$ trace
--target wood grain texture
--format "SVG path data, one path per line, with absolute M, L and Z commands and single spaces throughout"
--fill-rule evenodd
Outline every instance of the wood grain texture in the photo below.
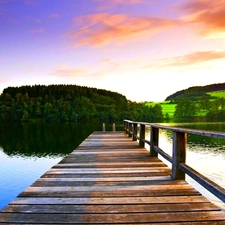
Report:
M 194 225 L 225 224 L 225 213 L 211 203 L 184 180 L 173 180 L 171 177 L 171 169 L 156 157 L 150 157 L 148 151 L 143 148 L 139 148 L 138 143 L 121 132 L 93 132 L 79 147 L 44 174 L 0 212 L 0 224 L 152 224 L 165 224 L 170 225 L 175 224 Z

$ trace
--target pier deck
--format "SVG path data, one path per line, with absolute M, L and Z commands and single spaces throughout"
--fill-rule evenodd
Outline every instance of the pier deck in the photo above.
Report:
M 144 148 L 139 148 L 137 142 L 133 141 L 121 132 L 94 132 L 75 150 L 47 172 L 23 192 L 0 212 L 0 224 L 168 224 L 197 224 L 225 224 L 225 212 L 221 211 L 218 207 L 211 203 L 196 190 L 184 180 L 175 180 L 171 179 L 171 169 L 156 157 L 149 157 L 149 152 Z

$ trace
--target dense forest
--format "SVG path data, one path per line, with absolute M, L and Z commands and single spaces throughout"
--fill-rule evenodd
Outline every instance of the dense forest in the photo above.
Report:
M 225 83 L 217 83 L 219 84 L 214 84 L 203 86 L 198 86 L 190 87 L 190 88 L 179 91 L 167 97 L 165 100 L 166 101 L 170 100 L 174 102 L 174 103 L 178 103 L 181 99 L 186 98 L 190 100 L 196 101 L 197 100 L 204 99 L 210 97 L 207 93 L 208 92 L 218 91 L 225 90 Z
M 161 106 L 158 104 L 152 107 L 147 106 L 143 103 L 132 102 L 126 99 L 126 97 L 118 93 L 101 89 L 85 87 L 74 85 L 51 85 L 47 86 L 43 85 L 37 85 L 33 86 L 9 87 L 3 90 L 3 92 L 0 96 L 0 121 L 20 121 L 24 122 L 33 121 L 58 122 L 68 122 L 66 121 L 83 122 L 93 120 L 98 120 L 102 122 L 114 122 L 121 121 L 126 118 L 127 119 L 154 122 L 160 122 L 163 118 Z

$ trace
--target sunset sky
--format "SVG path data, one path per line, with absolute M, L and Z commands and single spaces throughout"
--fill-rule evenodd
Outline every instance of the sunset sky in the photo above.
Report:
M 210 0 L 0 0 L 0 94 L 5 87 L 14 86 L 44 84 L 73 84 L 104 89 L 118 92 L 126 96 L 130 101 L 163 101 L 169 95 L 177 91 L 190 87 L 225 82 L 225 0 L 214 1 Z

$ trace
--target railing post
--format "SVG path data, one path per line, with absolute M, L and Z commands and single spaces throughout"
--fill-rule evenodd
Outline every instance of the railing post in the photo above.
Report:
M 179 168 L 179 164 L 181 163 L 185 163 L 186 159 L 186 150 L 187 138 L 187 134 L 182 132 L 173 132 L 173 144 L 172 163 L 172 178 L 177 180 L 180 179 L 185 179 L 185 173 L 181 170 Z
M 117 131 L 116 130 L 116 126 L 115 123 L 113 123 L 112 128 L 113 132 Z
M 143 141 L 145 138 L 145 125 L 141 124 L 140 125 L 140 136 L 139 143 L 139 147 L 144 147 L 144 142 Z
M 137 124 L 135 123 L 133 123 L 133 134 L 132 139 L 133 141 L 137 141 Z
M 124 127 L 125 133 L 129 132 L 127 130 L 128 126 L 128 122 L 126 121 L 124 121 Z
M 104 122 L 103 124 L 103 127 L 102 128 L 104 133 L 106 131 L 105 124 Z
M 131 131 L 132 133 L 132 123 L 130 122 L 129 121 L 128 130 L 129 128 L 128 137 L 131 137 L 132 136 Z
M 150 157 L 157 157 L 158 155 L 158 153 L 154 150 L 154 146 L 158 146 L 159 136 L 159 129 L 151 126 L 150 137 Z

